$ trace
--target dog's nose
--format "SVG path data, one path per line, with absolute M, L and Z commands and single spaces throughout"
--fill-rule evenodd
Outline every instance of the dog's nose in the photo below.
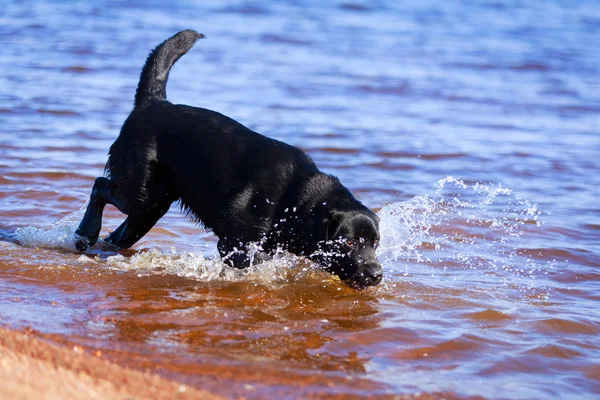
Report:
M 365 276 L 368 280 L 370 285 L 376 285 L 380 283 L 382 279 L 383 275 L 382 266 L 378 263 L 370 263 L 365 266 L 364 272 Z

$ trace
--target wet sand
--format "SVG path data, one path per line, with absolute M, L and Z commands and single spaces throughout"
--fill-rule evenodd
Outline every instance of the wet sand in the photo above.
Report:
M 164 399 L 217 399 L 222 398 L 206 391 L 198 390 L 183 384 L 162 378 L 155 374 L 146 373 L 122 367 L 103 359 L 101 353 L 89 354 L 77 346 L 71 348 L 50 344 L 25 331 L 0 329 L 0 380 L 3 384 L 2 399 L 130 399 L 141 398 Z

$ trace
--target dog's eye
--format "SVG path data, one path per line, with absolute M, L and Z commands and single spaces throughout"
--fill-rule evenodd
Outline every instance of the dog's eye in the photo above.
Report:
M 355 244 L 355 243 L 353 239 L 346 239 L 345 244 L 351 247 Z
M 379 241 L 377 240 L 373 240 L 373 247 L 376 248 L 377 248 L 377 247 L 379 243 Z

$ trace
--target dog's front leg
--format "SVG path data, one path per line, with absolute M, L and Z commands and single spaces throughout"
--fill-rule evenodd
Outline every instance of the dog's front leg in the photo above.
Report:
M 110 197 L 109 182 L 107 178 L 99 177 L 95 181 L 86 211 L 84 217 L 76 231 L 77 239 L 74 246 L 80 251 L 84 251 L 96 243 L 100 232 L 101 226 L 103 209 L 109 201 Z
M 247 269 L 250 265 L 250 260 L 247 254 L 245 244 L 242 242 L 234 240 L 232 241 L 226 238 L 220 238 L 217 245 L 218 250 L 223 261 L 227 264 L 235 268 L 240 269 Z

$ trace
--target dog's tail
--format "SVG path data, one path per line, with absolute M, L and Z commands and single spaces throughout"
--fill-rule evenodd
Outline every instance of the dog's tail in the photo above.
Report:
M 165 41 L 158 46 L 150 53 L 142 70 L 139 84 L 135 96 L 135 106 L 139 106 L 150 100 L 157 99 L 162 100 L 166 99 L 166 85 L 170 70 L 174 63 L 190 49 L 198 39 L 203 38 L 203 35 L 193 30 L 183 30 Z

